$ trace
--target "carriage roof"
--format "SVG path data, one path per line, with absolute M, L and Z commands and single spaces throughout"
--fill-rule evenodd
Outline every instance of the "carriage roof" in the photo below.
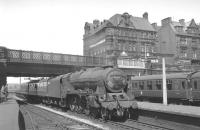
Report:
M 196 71 L 196 73 L 195 71 L 191 78 L 196 78 L 200 77 L 200 71 Z
M 162 74 L 157 74 L 159 75 L 150 75 L 140 76 L 132 77 L 131 80 L 162 80 Z M 188 73 L 172 73 L 170 74 L 166 74 L 166 78 L 169 79 L 176 79 L 174 78 L 181 79 L 186 79 L 188 75 Z

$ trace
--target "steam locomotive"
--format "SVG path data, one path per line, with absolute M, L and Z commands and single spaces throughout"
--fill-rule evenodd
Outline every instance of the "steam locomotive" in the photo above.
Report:
M 72 73 L 70 73 L 51 78 L 39 80 L 33 80 L 27 83 L 22 85 L 20 90 L 17 94 L 22 96 L 23 95 L 26 99 L 30 101 L 39 102 L 51 105 L 57 105 L 65 109 L 65 110 L 69 110 L 94 116 L 96 118 L 102 118 L 106 120 L 110 120 L 113 118 L 119 118 L 127 119 L 129 118 L 137 120 L 138 116 L 138 107 L 134 97 L 131 93 L 127 92 L 128 86 L 127 76 L 124 72 L 119 69 L 110 67 L 98 67 L 96 68 L 91 68 Z
M 184 104 L 190 104 L 199 105 L 200 101 L 200 72 L 196 71 L 195 72 L 181 73 L 179 73 L 167 74 L 166 77 L 167 95 L 169 103 Z M 147 75 L 145 76 L 141 76 L 131 77 L 131 81 L 132 85 L 130 92 L 136 96 L 134 97 L 138 100 L 146 100 L 154 102 L 162 102 L 163 95 L 162 84 L 162 75 Z

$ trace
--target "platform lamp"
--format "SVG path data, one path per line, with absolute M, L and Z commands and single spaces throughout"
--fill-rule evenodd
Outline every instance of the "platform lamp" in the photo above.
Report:
M 162 58 L 162 72 L 163 86 L 163 104 L 165 105 L 169 104 L 167 102 L 167 93 L 166 78 L 166 73 L 165 62 L 165 58 L 168 57 L 172 57 L 175 55 L 173 54 L 168 54 L 158 53 L 153 55 L 158 56 Z
M 163 84 L 163 104 L 165 105 L 169 104 L 167 102 L 167 93 L 166 80 L 166 72 L 165 63 L 165 59 L 166 58 L 162 57 L 162 70 L 163 76 L 162 74 Z

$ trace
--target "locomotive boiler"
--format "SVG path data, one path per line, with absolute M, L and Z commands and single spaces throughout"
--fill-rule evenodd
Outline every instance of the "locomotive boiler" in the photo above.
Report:
M 73 106 L 70 106 L 70 109 L 73 109 L 73 107 L 83 108 L 79 105 L 77 106 L 72 104 L 79 104 L 83 103 L 89 106 L 90 110 L 94 116 L 102 116 L 102 118 L 110 118 L 114 116 L 118 117 L 122 117 L 127 116 L 131 118 L 137 118 L 137 104 L 132 95 L 128 95 L 127 92 L 128 83 L 127 82 L 127 77 L 124 72 L 118 69 L 114 68 L 91 68 L 93 69 L 88 69 L 84 71 L 80 71 L 75 73 L 72 73 L 69 78 L 69 80 L 72 85 L 77 92 L 79 96 L 73 96 L 72 98 L 68 98 L 72 101 L 70 101 Z M 87 95 L 88 96 L 83 96 L 83 95 Z

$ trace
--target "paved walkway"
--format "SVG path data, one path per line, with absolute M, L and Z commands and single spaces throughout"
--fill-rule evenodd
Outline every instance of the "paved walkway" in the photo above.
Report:
M 168 104 L 170 105 L 165 105 L 158 103 L 141 102 L 140 102 L 138 102 L 139 109 L 149 110 L 161 112 L 172 113 L 172 114 L 185 115 L 187 116 L 196 117 L 200 118 L 200 107 L 192 106 L 178 105 L 174 105 Z
M 8 101 L 1 103 L 0 104 L 0 130 L 19 130 L 18 119 L 18 115 L 19 109 L 18 105 L 14 99 L 8 99 Z

